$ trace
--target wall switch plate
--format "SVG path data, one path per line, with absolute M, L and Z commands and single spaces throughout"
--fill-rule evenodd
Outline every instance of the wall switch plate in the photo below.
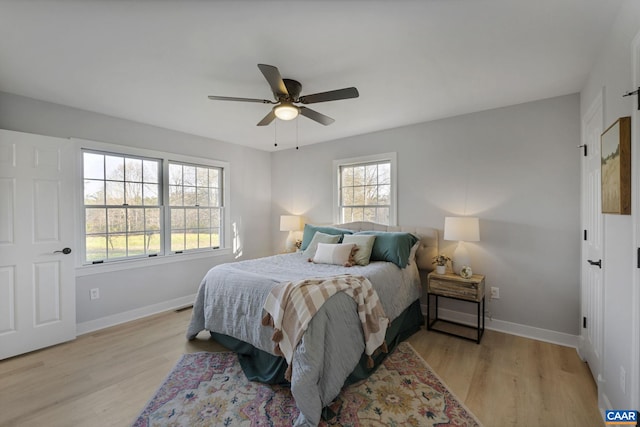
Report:
M 499 288 L 497 287 L 491 287 L 490 292 L 491 290 L 491 299 L 500 299 L 499 292 Z
M 99 289 L 100 288 L 94 288 L 90 290 L 90 299 L 93 300 L 98 299 L 100 298 Z
M 620 386 L 624 394 L 625 392 L 626 394 L 626 374 L 625 370 L 621 365 L 620 367 Z

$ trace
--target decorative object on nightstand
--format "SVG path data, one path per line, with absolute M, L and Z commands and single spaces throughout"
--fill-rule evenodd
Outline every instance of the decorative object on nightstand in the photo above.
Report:
M 471 278 L 473 273 L 472 272 L 471 267 L 464 265 L 466 266 L 463 266 L 460 272 L 460 276 L 463 278 L 467 279 Z
M 301 224 L 301 217 L 296 215 L 281 215 L 280 220 L 280 231 L 289 231 L 285 247 L 285 252 L 295 252 L 297 248 L 296 247 L 296 242 L 295 233 L 300 231 L 302 229 Z
M 444 240 L 455 241 L 459 242 L 453 254 L 452 263 L 454 272 L 459 275 L 463 266 L 471 267 L 471 262 L 469 252 L 465 246 L 465 242 L 476 242 L 480 240 L 479 235 L 479 220 L 475 217 L 445 217 L 444 234 Z
M 439 274 L 435 272 L 430 272 L 427 277 L 427 320 L 426 318 L 427 329 L 471 340 L 479 344 L 485 328 L 485 318 L 484 314 L 485 304 L 485 276 L 476 274 L 466 279 L 454 274 Z M 475 303 L 477 307 L 477 323 L 475 327 L 470 325 L 439 318 L 438 307 L 440 297 L 448 298 Z M 446 325 L 456 325 L 457 329 L 472 330 L 476 333 L 474 337 L 456 333 L 451 327 L 442 329 L 433 327 L 438 323 Z M 431 319 L 432 297 L 435 297 L 435 318 Z
M 445 274 L 446 272 L 446 263 L 452 260 L 448 257 L 444 255 L 440 254 L 441 255 L 438 255 L 433 258 L 433 262 L 436 266 L 436 272 L 439 274 Z

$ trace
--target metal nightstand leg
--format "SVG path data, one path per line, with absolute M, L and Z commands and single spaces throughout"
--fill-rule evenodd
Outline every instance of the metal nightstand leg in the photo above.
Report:
M 484 332 L 484 305 L 485 301 L 484 296 L 481 301 L 482 302 L 477 303 L 478 316 L 477 319 L 477 341 L 475 341 L 479 344 L 482 336 Z
M 438 315 L 438 295 L 427 293 L 427 307 L 426 324 L 427 330 L 433 330 L 432 326 L 439 320 Z M 435 311 L 433 321 L 431 321 L 431 296 L 435 297 Z
M 485 300 L 484 296 L 479 302 L 465 300 L 449 296 L 445 296 L 445 298 L 455 299 L 475 303 L 477 306 L 477 322 L 475 327 L 461 323 L 438 318 L 438 303 L 440 295 L 427 293 L 427 314 L 426 322 L 427 330 L 431 330 L 453 336 L 473 341 L 479 344 L 484 333 L 485 325 L 485 318 L 484 314 L 485 308 Z M 476 338 L 474 338 L 439 329 L 433 328 L 434 324 L 439 321 L 448 324 L 456 325 L 467 328 L 476 329 Z M 435 297 L 435 315 L 433 321 L 431 321 L 431 296 Z

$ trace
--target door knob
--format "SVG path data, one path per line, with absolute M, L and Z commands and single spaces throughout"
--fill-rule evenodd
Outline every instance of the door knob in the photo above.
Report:
M 62 253 L 66 255 L 71 253 L 73 251 L 70 248 L 66 247 L 61 250 L 57 250 L 52 253 Z
M 590 265 L 594 265 L 600 267 L 598 268 L 602 268 L 601 261 L 601 260 L 596 261 L 588 260 L 587 260 Z

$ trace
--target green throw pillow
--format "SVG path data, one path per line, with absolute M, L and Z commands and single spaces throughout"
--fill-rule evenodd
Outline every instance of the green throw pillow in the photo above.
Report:
M 339 243 L 339 241 L 342 235 L 335 235 L 327 234 L 320 232 L 315 232 L 315 233 L 311 241 L 303 253 L 305 257 L 313 258 L 316 252 L 319 243 L 335 244 Z
M 401 268 L 405 268 L 408 264 L 409 257 L 413 246 L 419 239 L 410 233 L 402 232 L 365 231 L 364 231 L 356 233 L 354 235 L 372 235 L 376 236 L 373 247 L 370 260 L 373 261 L 387 261 L 395 264 Z
M 323 233 L 333 235 L 337 235 L 341 236 L 347 234 L 353 234 L 352 230 L 340 229 L 335 227 L 327 226 L 316 226 L 308 224 L 305 224 L 302 241 L 301 248 L 304 251 L 309 245 L 315 233 L 319 231 Z
M 355 243 L 358 249 L 354 255 L 355 264 L 365 266 L 369 264 L 372 251 L 376 237 L 375 235 L 360 235 L 357 234 L 353 235 L 344 235 L 342 243 Z

